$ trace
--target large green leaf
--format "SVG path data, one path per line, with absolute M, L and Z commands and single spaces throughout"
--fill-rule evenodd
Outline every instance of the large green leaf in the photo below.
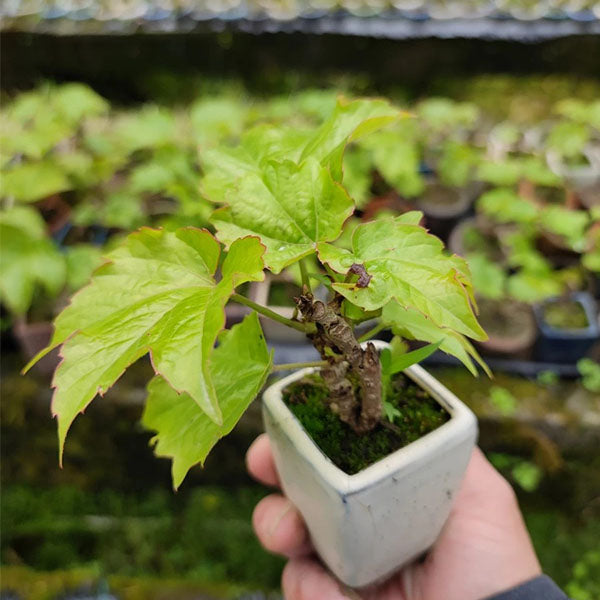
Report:
M 211 201 L 228 204 L 213 215 L 218 238 L 226 244 L 242 236 L 253 234 L 258 235 L 266 246 L 265 263 L 274 273 L 315 251 L 318 242 L 335 240 L 339 235 L 344 221 L 353 211 L 353 202 L 340 186 L 343 150 L 348 143 L 397 119 L 400 113 L 383 100 L 362 100 L 351 102 L 340 100 L 330 118 L 313 135 L 284 128 L 263 126 L 255 128 L 245 135 L 239 147 L 232 149 L 216 149 L 203 153 L 202 159 L 205 176 L 202 183 L 203 192 Z
M 200 149 L 200 157 L 204 175 L 201 184 L 202 193 L 209 200 L 217 204 L 234 203 L 238 200 L 238 181 L 245 176 L 251 174 L 261 177 L 263 165 L 275 160 L 291 160 L 297 163 L 301 152 L 310 136 L 310 131 L 280 126 L 260 125 L 251 129 L 244 134 L 239 145 L 235 147 L 225 146 L 207 149 Z
M 349 101 L 340 97 L 334 111 L 307 143 L 302 151 L 301 160 L 310 157 L 315 158 L 330 168 L 333 176 L 336 180 L 340 181 L 342 177 L 342 158 L 345 147 L 351 142 L 394 122 L 401 116 L 400 112 L 383 99 L 364 99 Z
M 223 425 L 218 425 L 203 412 L 188 394 L 177 394 L 162 377 L 157 376 L 148 385 L 148 396 L 142 421 L 144 426 L 157 432 L 155 443 L 155 453 L 159 456 L 172 458 L 172 474 L 174 488 L 179 487 L 189 469 L 197 463 L 203 463 L 207 455 L 219 439 L 230 432 L 262 387 L 270 371 L 271 359 L 256 313 L 250 313 L 243 322 L 224 332 L 210 359 L 210 371 L 223 417 Z
M 67 431 L 75 417 L 98 394 L 103 395 L 130 364 L 149 352 L 156 373 L 162 375 L 177 392 L 188 393 L 205 413 L 218 424 L 222 418 L 209 368 L 209 359 L 218 333 L 225 324 L 224 307 L 235 286 L 244 282 L 263 279 L 262 246 L 257 238 L 247 238 L 236 241 L 222 267 L 222 280 L 217 284 L 214 278 L 221 247 L 209 232 L 190 228 L 169 232 L 144 228 L 128 236 L 124 244 L 108 255 L 109 261 L 96 271 L 90 284 L 73 297 L 72 302 L 56 319 L 54 336 L 48 349 L 63 343 L 61 351 L 63 359 L 55 374 L 52 409 L 58 420 L 61 452 Z
M 299 165 L 291 161 L 271 162 L 264 167 L 262 177 L 251 173 L 239 181 L 236 191 L 236 200 L 214 213 L 213 218 L 219 239 L 227 244 L 244 235 L 258 235 L 266 246 L 265 263 L 274 272 L 279 272 L 285 267 L 314 252 L 318 242 L 335 240 L 340 234 L 344 222 L 354 209 L 353 203 L 343 188 L 332 179 L 330 172 L 315 159 L 309 157 Z
M 351 302 L 367 310 L 375 310 L 386 305 L 390 300 L 395 299 L 403 306 L 416 309 L 440 326 L 445 326 L 476 339 L 485 339 L 486 335 L 478 323 L 471 306 L 472 288 L 467 263 L 458 257 L 445 255 L 441 241 L 416 224 L 421 213 L 409 213 L 400 217 L 383 219 L 357 226 L 352 237 L 352 250 L 348 251 L 327 243 L 319 243 L 318 248 L 319 257 L 335 271 L 346 274 L 354 264 L 363 265 L 371 279 L 365 287 L 359 287 L 356 282 L 334 283 L 333 287 Z
M 51 295 L 57 295 L 64 285 L 66 270 L 64 258 L 58 250 L 46 236 L 45 225 L 38 212 L 28 207 L 15 207 L 7 211 L 0 212 L 0 298 L 9 310 L 16 314 L 24 314 L 29 308 L 34 297 L 35 287 L 39 284 Z
M 382 309 L 382 321 L 393 328 L 394 333 L 404 338 L 435 343 L 441 341 L 439 348 L 445 352 L 458 358 L 474 375 L 477 371 L 473 363 L 473 358 L 489 375 L 489 370 L 471 343 L 461 334 L 446 327 L 441 327 L 437 325 L 430 319 L 415 309 L 405 308 L 393 300 Z

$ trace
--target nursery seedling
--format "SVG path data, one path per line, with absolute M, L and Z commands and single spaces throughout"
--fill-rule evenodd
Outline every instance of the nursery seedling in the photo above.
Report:
M 74 419 L 98 395 L 102 396 L 132 363 L 149 353 L 156 376 L 149 384 L 143 423 L 156 432 L 155 453 L 173 458 L 173 482 L 177 488 L 192 465 L 203 462 L 216 441 L 230 432 L 275 367 L 258 320 L 259 313 L 305 333 L 320 354 L 319 371 L 328 391 L 328 401 L 342 422 L 364 436 L 380 423 L 384 414 L 383 379 L 421 359 L 437 348 L 458 357 L 473 373 L 480 358 L 468 339 L 483 340 L 487 337 L 476 319 L 469 268 L 462 258 L 447 255 L 441 242 L 419 225 L 422 215 L 416 212 L 359 224 L 354 230 L 349 249 L 335 245 L 346 219 L 354 213 L 354 203 L 344 187 L 342 160 L 345 146 L 404 117 L 400 112 L 383 100 L 340 101 L 322 126 L 310 131 L 264 125 L 246 132 L 237 147 L 220 146 L 204 152 L 203 193 L 219 207 L 210 219 L 217 233 L 186 226 L 172 231 L 144 228 L 130 234 L 95 273 L 91 283 L 73 297 L 69 306 L 57 317 L 52 342 L 35 360 L 59 345 L 62 360 L 54 375 L 52 413 L 57 416 L 61 461 L 66 435 Z M 288 319 L 236 292 L 243 283 L 263 280 L 265 268 L 275 274 L 300 261 L 304 291 L 295 299 L 297 318 Z M 391 327 L 398 336 L 430 343 L 425 348 L 403 355 L 380 356 L 368 339 L 384 327 Z M 329 301 L 317 300 L 311 290 L 311 277 L 302 262 L 311 256 L 319 265 L 318 279 L 326 282 L 331 291 Z M 253 309 L 243 322 L 225 331 L 225 306 L 227 302 L 239 302 Z M 378 326 L 358 340 L 353 327 L 367 318 L 377 318 Z

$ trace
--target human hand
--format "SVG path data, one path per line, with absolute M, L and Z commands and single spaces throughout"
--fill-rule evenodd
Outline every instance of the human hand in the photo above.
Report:
M 253 517 L 253 526 L 260 541 L 266 549 L 290 558 L 282 575 L 282 586 L 286 600 L 331 600 L 354 599 L 379 600 L 480 600 L 518 585 L 541 574 L 541 569 L 520 512 L 515 495 L 510 485 L 492 466 L 479 449 L 475 448 L 451 513 L 438 539 L 423 561 L 407 565 L 388 581 L 366 591 L 357 592 L 340 584 L 315 557 L 308 533 L 301 516 L 289 500 L 280 494 L 269 495 L 256 506 Z M 247 464 L 250 474 L 265 485 L 278 486 L 278 477 L 267 436 L 263 434 L 257 438 L 248 451 Z

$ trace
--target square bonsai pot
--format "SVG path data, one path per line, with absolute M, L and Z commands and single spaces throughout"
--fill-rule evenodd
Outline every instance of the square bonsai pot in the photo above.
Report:
M 438 428 L 354 475 L 343 472 L 316 445 L 282 399 L 282 391 L 291 383 L 316 370 L 311 368 L 301 370 L 279 381 L 267 389 L 263 396 L 263 415 L 283 490 L 303 516 L 315 548 L 325 564 L 337 578 L 350 587 L 362 588 L 387 578 L 404 565 L 421 555 L 435 542 L 448 516 L 471 455 L 477 436 L 477 421 L 472 411 L 421 367 L 413 366 L 403 372 L 448 411 L 450 419 Z M 383 342 L 374 342 L 379 349 L 388 345 Z
M 536 358 L 542 362 L 559 363 L 575 363 L 587 353 L 594 343 L 600 341 L 600 326 L 598 322 L 598 311 L 596 302 L 593 296 L 587 292 L 579 292 L 570 294 L 569 299 L 580 304 L 585 312 L 588 323 L 587 327 L 579 329 L 557 329 L 546 322 L 544 315 L 545 307 L 554 300 L 548 300 L 542 303 L 534 305 L 534 313 L 539 331 L 539 335 L 535 349 Z

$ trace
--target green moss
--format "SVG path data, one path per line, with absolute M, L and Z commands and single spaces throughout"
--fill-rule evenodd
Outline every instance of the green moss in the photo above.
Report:
M 284 392 L 284 401 L 322 451 L 342 470 L 349 474 L 354 474 L 439 427 L 449 419 L 449 414 L 432 398 L 423 390 L 401 373 L 392 380 L 385 398 L 400 412 L 401 416 L 397 419 L 393 430 L 380 425 L 367 434 L 359 435 L 337 417 L 327 406 L 328 390 L 319 374 L 310 376 L 289 385 Z
M 544 310 L 544 317 L 547 323 L 556 329 L 569 330 L 585 329 L 589 324 L 584 308 L 579 302 L 571 301 L 555 301 L 548 304 Z

